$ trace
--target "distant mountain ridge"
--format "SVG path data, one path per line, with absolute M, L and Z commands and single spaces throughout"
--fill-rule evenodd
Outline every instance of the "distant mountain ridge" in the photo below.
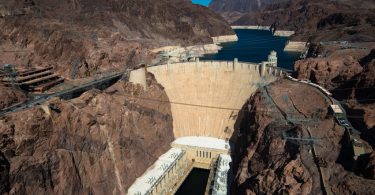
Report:
M 291 0 L 214 0 L 210 3 L 209 7 L 215 11 L 220 13 L 227 12 L 247 12 L 256 11 L 260 9 L 262 9 L 270 5 L 289 1 Z
M 227 0 L 213 0 L 209 7 L 224 17 L 233 25 L 256 25 L 267 26 L 274 25 L 277 29 L 288 30 L 293 30 L 297 32 L 296 38 L 306 40 L 310 38 L 314 40 L 336 40 L 359 41 L 375 41 L 375 0 L 361 0 L 357 1 L 345 0 L 279 0 L 235 0 L 231 1 Z

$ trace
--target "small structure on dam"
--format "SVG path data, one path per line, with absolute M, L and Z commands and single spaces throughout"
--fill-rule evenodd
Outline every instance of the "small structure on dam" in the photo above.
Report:
M 145 91 L 147 88 L 147 84 L 146 73 L 147 75 L 146 65 L 142 64 L 143 65 L 140 65 L 138 69 L 132 71 L 132 72 L 129 79 L 131 81 L 136 81 L 136 83 L 141 85 L 144 89 Z
M 229 141 L 211 137 L 196 137 L 190 136 L 192 137 L 184 137 L 178 138 L 172 143 L 172 147 L 179 148 L 183 149 L 186 153 L 186 158 L 193 162 L 195 167 L 198 168 L 209 169 L 211 164 L 212 160 L 218 158 L 222 154 L 230 154 L 230 148 Z
M 234 61 L 199 61 L 178 63 L 155 66 L 147 68 L 143 67 L 130 73 L 130 82 L 140 84 L 146 89 L 145 75 L 147 71 L 153 74 L 158 82 L 163 86 L 170 100 L 173 120 L 173 130 L 176 140 L 171 144 L 173 149 L 180 151 L 186 164 L 171 163 L 179 169 L 182 174 L 178 178 L 168 176 L 164 173 L 156 171 L 159 160 L 140 178 L 136 181 L 129 190 L 129 194 L 159 194 L 166 184 L 171 190 L 163 194 L 173 194 L 194 167 L 211 170 L 213 182 L 209 182 L 211 193 L 223 194 L 227 191 L 224 186 L 230 182 L 222 180 L 230 173 L 230 157 L 231 141 L 235 140 L 239 130 L 237 122 L 241 119 L 241 111 L 248 99 L 258 88 L 266 86 L 284 74 L 282 69 L 277 68 L 277 61 L 276 52 L 271 52 L 268 62 L 259 64 Z M 154 172 L 158 173 L 152 185 L 142 185 L 146 180 L 152 176 Z M 148 190 L 139 191 L 140 186 Z M 165 155 L 169 156 L 168 151 Z
M 265 61 L 260 64 L 265 64 L 263 65 L 268 66 L 277 67 L 278 58 L 277 57 L 277 52 L 273 50 L 273 52 L 272 50 L 268 56 L 268 61 Z

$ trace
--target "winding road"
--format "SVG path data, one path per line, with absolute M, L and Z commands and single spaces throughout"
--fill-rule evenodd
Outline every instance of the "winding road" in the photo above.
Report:
M 53 98 L 58 97 L 63 97 L 67 95 L 82 91 L 86 91 L 91 89 L 98 85 L 108 82 L 114 79 L 118 79 L 122 77 L 126 71 L 120 71 L 122 72 L 117 72 L 99 79 L 80 85 L 75 87 L 51 94 L 38 96 L 24 103 L 8 107 L 0 111 L 0 117 L 10 113 L 21 111 L 41 104 Z

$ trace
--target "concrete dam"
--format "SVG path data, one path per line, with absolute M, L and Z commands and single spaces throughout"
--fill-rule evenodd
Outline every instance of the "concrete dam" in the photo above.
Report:
M 230 163 L 230 148 L 229 139 L 236 134 L 236 123 L 241 109 L 253 93 L 259 88 L 269 84 L 285 74 L 283 70 L 276 67 L 272 55 L 269 61 L 260 64 L 240 62 L 236 59 L 232 61 L 199 61 L 174 63 L 133 70 L 130 74 L 130 82 L 141 84 L 146 88 L 146 71 L 152 73 L 165 90 L 171 103 L 171 109 L 173 120 L 173 131 L 176 139 L 171 145 L 173 150 L 179 150 L 175 163 L 170 163 L 172 172 L 165 168 L 165 175 L 159 172 L 155 175 L 159 160 L 139 178 L 128 191 L 128 194 L 174 194 L 192 168 L 196 167 L 211 170 L 226 170 L 220 175 L 225 175 L 231 170 L 227 169 L 215 169 L 214 166 L 220 165 L 226 167 L 230 166 L 222 162 Z M 207 194 L 226 194 L 227 182 L 217 184 L 224 179 L 213 175 L 208 183 L 215 184 L 207 187 Z M 148 185 L 150 189 L 146 191 L 143 187 L 150 177 L 156 179 L 154 185 Z M 161 162 L 166 161 L 161 158 Z M 185 163 L 181 163 L 182 158 Z

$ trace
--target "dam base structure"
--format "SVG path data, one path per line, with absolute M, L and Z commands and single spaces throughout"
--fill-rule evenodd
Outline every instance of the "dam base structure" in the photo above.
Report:
M 214 186 L 207 186 L 207 192 L 215 192 L 215 194 L 224 194 L 230 181 L 224 180 L 218 176 L 230 174 L 231 169 L 229 169 L 231 145 L 236 138 L 239 130 L 239 124 L 235 123 L 241 118 L 241 111 L 248 100 L 258 89 L 267 85 L 275 81 L 285 73 L 282 69 L 275 67 L 274 64 L 260 63 L 262 64 L 240 62 L 236 59 L 233 61 L 201 61 L 197 60 L 193 62 L 185 62 L 148 67 L 146 71 L 153 74 L 158 82 L 162 85 L 169 98 L 173 121 L 173 129 L 175 140 L 171 145 L 172 149 L 181 150 L 182 154 L 181 159 L 186 160 L 185 164 L 172 163 L 180 170 L 179 179 L 174 179 L 168 181 L 174 185 L 167 187 L 171 190 L 162 194 L 173 194 L 179 187 L 193 167 L 207 169 L 216 172 L 211 174 L 208 184 Z M 144 193 L 137 191 L 137 186 L 142 186 L 141 181 L 148 181 L 152 170 L 149 170 L 138 179 L 128 191 L 129 194 L 157 194 L 155 187 Z M 145 85 L 144 77 L 138 75 L 144 70 L 135 70 L 130 73 L 130 82 L 137 84 Z M 170 173 L 166 172 L 163 174 L 159 174 L 159 179 L 164 178 Z M 157 177 L 152 186 L 159 186 L 159 182 Z M 150 169 L 159 163 L 159 159 Z M 223 172 L 217 175 L 217 171 Z M 138 81 L 137 78 L 143 78 Z

